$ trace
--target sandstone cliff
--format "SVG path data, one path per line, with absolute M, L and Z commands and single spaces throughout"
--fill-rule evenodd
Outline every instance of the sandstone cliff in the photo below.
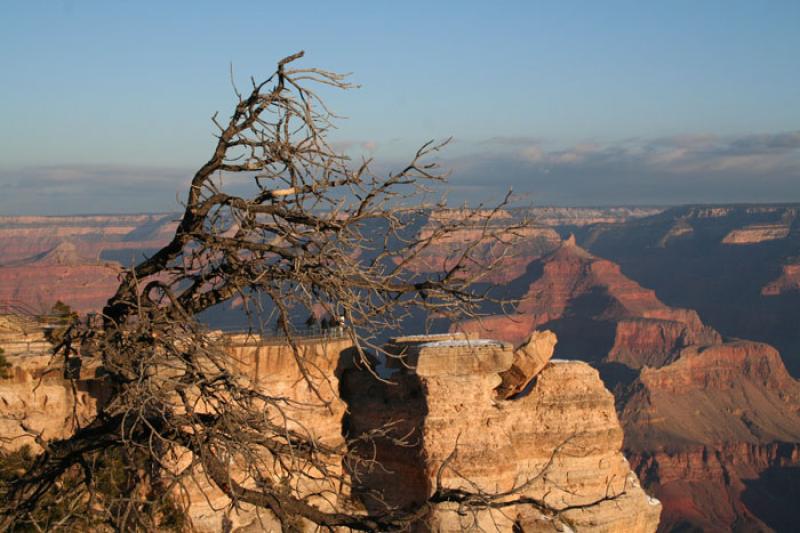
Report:
M 531 216 L 537 223 L 548 226 L 586 226 L 596 224 L 618 224 L 631 220 L 655 215 L 660 213 L 665 209 L 661 208 L 637 207 L 616 207 L 598 208 L 576 207 L 534 207 L 520 210 Z
M 686 348 L 674 363 L 658 369 L 644 369 L 620 403 L 625 430 L 627 453 L 645 485 L 651 487 L 665 507 L 661 528 L 667 530 L 689 525 L 707 531 L 728 531 L 735 526 L 747 530 L 790 530 L 787 526 L 796 522 L 798 515 L 790 496 L 797 488 L 796 472 L 800 466 L 800 384 L 787 374 L 777 352 L 769 346 L 744 340 L 719 345 Z
M 557 353 L 567 356 L 577 356 L 593 360 L 604 358 L 636 368 L 646 365 L 661 365 L 670 360 L 682 348 L 688 345 L 719 342 L 721 338 L 714 330 L 703 325 L 696 313 L 691 310 L 670 308 L 661 302 L 652 290 L 646 289 L 623 275 L 618 265 L 592 255 L 577 245 L 571 236 L 555 251 L 531 264 L 527 269 L 540 275 L 531 282 L 512 316 L 500 316 L 459 325 L 466 331 L 478 331 L 488 336 L 494 336 L 519 344 L 537 327 L 555 330 L 561 340 Z
M 786 238 L 789 234 L 790 228 L 789 224 L 759 224 L 733 230 L 724 237 L 722 241 L 725 244 L 753 244 L 768 241 Z
M 561 341 L 556 347 L 556 356 L 594 361 L 617 396 L 617 406 L 625 432 L 625 451 L 644 482 L 664 504 L 663 530 L 687 526 L 723 531 L 742 523 L 764 528 L 775 527 L 774 516 L 798 518 L 795 509 L 787 505 L 764 514 L 767 499 L 749 486 L 758 486 L 761 493 L 775 490 L 774 472 L 786 472 L 800 465 L 795 449 L 800 445 L 800 385 L 787 372 L 778 352 L 767 344 L 736 340 L 724 341 L 714 329 L 704 325 L 695 311 L 667 307 L 655 295 L 624 276 L 617 264 L 595 257 L 568 240 L 555 252 L 534 262 L 527 271 L 538 273 L 513 315 L 459 325 L 466 332 L 486 332 L 517 343 L 534 328 L 543 327 L 556 331 Z M 682 461 L 695 472 L 670 466 L 675 460 Z M 736 458 L 735 450 L 750 450 Z M 693 505 L 686 503 L 689 497 L 696 499 Z
M 507 283 L 523 274 L 526 266 L 532 258 L 540 257 L 556 248 L 560 242 L 560 237 L 556 231 L 548 227 L 535 227 L 516 229 L 504 235 L 503 222 L 510 222 L 503 217 L 492 230 L 496 235 L 485 237 L 480 229 L 470 229 L 453 232 L 445 238 L 432 239 L 431 245 L 421 252 L 409 266 L 412 271 L 420 273 L 439 272 L 445 271 L 452 266 L 464 249 L 464 244 L 477 240 L 481 244 L 472 252 L 482 263 L 474 266 L 475 272 L 482 268 L 480 282 Z M 430 222 L 420 230 L 418 237 L 422 239 L 430 238 L 435 228 L 441 221 L 437 219 Z
M 491 530 L 510 531 L 546 531 L 569 526 L 579 531 L 653 531 L 657 525 L 661 504 L 644 493 L 621 452 L 622 432 L 614 411 L 613 396 L 605 389 L 596 371 L 582 362 L 552 361 L 534 374 L 532 386 L 513 400 L 500 400 L 495 389 L 503 382 L 499 374 L 508 371 L 525 354 L 515 354 L 509 344 L 471 339 L 443 340 L 439 338 L 427 342 L 416 340 L 406 348 L 412 367 L 401 365 L 389 384 L 374 380 L 366 372 L 345 372 L 343 392 L 351 411 L 344 425 L 351 438 L 394 422 L 398 434 L 413 435 L 413 446 L 400 445 L 389 439 L 377 442 L 376 455 L 385 468 L 355 472 L 362 481 L 358 491 L 366 507 L 383 505 L 378 500 L 401 506 L 421 502 L 439 493 L 455 495 L 461 490 L 481 494 L 496 506 L 472 512 L 460 507 L 453 497 L 434 506 L 427 518 L 437 531 Z M 536 500 L 561 513 L 543 510 L 535 505 Z
M 430 498 L 435 484 L 454 495 L 461 489 L 486 495 L 496 508 L 462 514 L 453 499 L 438 501 L 420 525 L 438 531 L 459 531 L 477 528 L 504 531 L 538 531 L 567 530 L 615 532 L 651 532 L 657 527 L 661 505 L 645 494 L 621 451 L 623 435 L 614 410 L 613 397 L 601 383 L 597 371 L 582 362 L 548 361 L 555 338 L 542 333 L 522 353 L 499 341 L 430 339 L 409 340 L 415 357 L 406 360 L 388 384 L 351 364 L 349 342 L 335 339 L 310 339 L 300 344 L 303 358 L 314 362 L 309 374 L 316 391 L 303 379 L 292 350 L 282 344 L 248 335 L 228 335 L 224 339 L 235 368 L 256 387 L 289 400 L 285 408 L 290 428 L 311 432 L 316 441 L 335 447 L 369 429 L 400 422 L 394 429 L 413 436 L 414 446 L 396 446 L 397 441 L 377 441 L 380 466 L 368 472 L 355 472 L 352 465 L 327 465 L 331 470 L 350 474 L 365 508 L 376 506 L 370 497 L 380 491 L 390 503 L 400 505 Z M 12 356 L 12 377 L 0 382 L 0 409 L 5 416 L 0 432 L 15 439 L 1 443 L 8 450 L 33 441 L 18 422 L 24 419 L 24 427 L 46 439 L 64 436 L 73 429 L 75 413 L 84 424 L 103 400 L 104 388 L 85 367 L 75 395 L 61 374 L 48 367 L 48 354 Z M 182 495 L 194 530 L 211 532 L 226 528 L 239 532 L 272 530 L 278 526 L 268 513 L 244 504 L 230 511 L 228 499 L 197 470 Z M 496 389 L 512 365 L 532 384 L 513 400 L 501 400 Z M 319 483 L 310 480 L 292 488 L 302 494 L 319 492 Z M 190 464 L 189 455 L 166 458 L 178 469 Z M 322 496 L 316 505 L 330 507 Z
M 84 369 L 80 379 L 76 381 L 75 388 L 64 378 L 63 369 L 52 360 L 52 346 L 45 338 L 43 329 L 36 323 L 14 316 L 0 315 L 0 347 L 11 366 L 7 372 L 8 377 L 0 381 L 0 447 L 6 450 L 14 450 L 26 445 L 38 448 L 37 438 L 46 440 L 68 436 L 78 425 L 84 425 L 96 413 L 98 400 L 104 396 L 103 384 L 95 378 L 90 369 Z

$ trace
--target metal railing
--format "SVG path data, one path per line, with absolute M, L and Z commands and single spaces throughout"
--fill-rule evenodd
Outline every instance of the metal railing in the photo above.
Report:
M 246 329 L 239 327 L 234 327 L 228 326 L 216 329 L 229 337 L 236 335 L 247 336 L 249 341 L 261 344 L 284 344 L 289 342 L 289 336 L 283 331 L 277 331 L 273 330 L 269 331 L 264 330 L 260 331 L 256 328 Z M 319 340 L 339 339 L 346 338 L 347 334 L 343 326 L 336 326 L 331 328 L 324 328 L 318 327 L 293 329 L 291 332 L 291 339 L 303 342 Z

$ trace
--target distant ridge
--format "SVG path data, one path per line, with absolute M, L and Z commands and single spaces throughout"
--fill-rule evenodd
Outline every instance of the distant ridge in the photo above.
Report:
M 5 264 L 0 265 L 0 267 L 43 266 L 67 266 L 98 265 L 103 263 L 95 256 L 84 255 L 74 243 L 65 240 L 60 242 L 56 246 L 45 252 L 23 259 Z

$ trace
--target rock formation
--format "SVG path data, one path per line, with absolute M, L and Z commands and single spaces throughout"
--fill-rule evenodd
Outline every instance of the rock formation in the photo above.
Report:
M 534 262 L 527 270 L 537 274 L 512 316 L 499 316 L 460 325 L 460 331 L 492 334 L 517 343 L 537 327 L 552 329 L 560 336 L 554 355 L 593 361 L 617 396 L 617 405 L 625 433 L 625 451 L 645 484 L 665 504 L 662 528 L 699 527 L 711 531 L 725 531 L 737 524 L 766 528 L 775 517 L 799 518 L 793 507 L 784 507 L 763 515 L 768 498 L 748 487 L 756 485 L 768 493 L 775 487 L 765 478 L 770 473 L 800 467 L 800 384 L 788 374 L 778 352 L 767 344 L 748 341 L 723 339 L 714 329 L 703 324 L 695 311 L 667 307 L 651 292 L 624 276 L 618 266 L 584 251 L 570 238 L 556 251 Z
M 145 252 L 161 246 L 169 240 L 175 225 L 170 215 L 116 215 L 108 216 L 43 217 L 32 216 L 0 217 L 0 301 L 17 300 L 44 313 L 59 299 L 80 312 L 99 311 L 104 303 L 115 291 L 121 266 L 128 266 Z
M 534 262 L 528 270 L 541 274 L 530 285 L 512 315 L 495 317 L 461 325 L 465 331 L 480 330 L 482 334 L 498 337 L 519 344 L 535 329 L 540 327 L 554 330 L 561 340 L 558 353 L 569 356 L 583 353 L 582 357 L 598 359 L 603 357 L 635 367 L 665 363 L 687 345 L 719 342 L 721 337 L 712 329 L 704 326 L 694 311 L 670 308 L 657 299 L 654 291 L 645 289 L 622 274 L 618 265 L 592 255 L 576 245 L 574 237 L 570 237 L 554 252 Z
M 797 278 L 793 268 L 800 249 L 800 220 L 796 215 L 800 210 L 799 204 L 780 205 L 696 206 L 674 207 L 654 216 L 630 220 L 620 224 L 599 224 L 580 231 L 577 236 L 580 244 L 594 254 L 619 264 L 627 276 L 652 289 L 670 306 L 689 308 L 697 311 L 705 323 L 725 336 L 750 339 L 767 343 L 778 349 L 790 373 L 800 378 L 800 328 L 796 327 L 800 298 L 800 290 L 793 289 Z M 744 238 L 739 230 L 760 226 L 789 228 L 785 238 L 766 240 L 752 238 L 738 244 L 723 243 L 729 235 L 738 233 Z M 664 239 L 676 226 L 691 227 L 692 231 L 675 238 Z
M 520 210 L 528 215 L 539 224 L 554 227 L 562 226 L 571 227 L 579 227 L 597 224 L 619 224 L 634 219 L 652 216 L 663 212 L 664 208 L 636 207 L 607 207 L 603 208 L 571 207 L 533 207 Z
M 471 252 L 482 259 L 482 265 L 475 265 L 476 269 L 484 268 L 480 281 L 500 284 L 507 283 L 521 275 L 532 258 L 537 258 L 555 249 L 561 241 L 556 231 L 548 227 L 532 227 L 513 230 L 507 234 L 503 235 L 503 223 L 514 222 L 504 217 L 497 222 L 497 226 L 493 231 L 500 232 L 497 236 L 483 237 L 480 229 L 471 229 L 454 232 L 448 235 L 446 239 L 434 239 L 429 247 L 422 251 L 409 266 L 411 270 L 419 273 L 440 272 L 447 270 L 463 249 L 464 244 L 479 240 L 479 249 Z M 430 222 L 420 230 L 419 238 L 429 238 L 436 224 L 443 222 L 437 219 Z M 485 268 L 494 265 L 492 269 Z M 509 247 L 509 243 L 515 244 Z
M 265 341 L 258 336 L 247 334 L 225 335 L 224 340 L 236 370 L 255 387 L 272 396 L 286 398 L 287 402 L 284 411 L 287 428 L 308 435 L 321 444 L 335 447 L 344 445 L 341 425 L 346 406 L 339 393 L 339 367 L 346 364 L 351 343 L 344 339 L 299 339 L 300 357 L 314 363 L 306 367 L 308 381 L 304 378 L 296 362 L 294 350 L 275 339 Z M 225 522 L 238 533 L 280 530 L 280 524 L 269 512 L 247 504 L 240 504 L 237 509 L 222 512 L 231 502 L 222 492 L 207 480 L 199 467 L 187 486 L 189 503 L 188 514 L 195 531 L 213 533 L 223 530 Z M 310 501 L 324 510 L 332 510 L 332 504 L 321 491 L 340 490 L 335 478 L 327 479 L 320 471 L 308 471 L 309 477 L 292 488 L 303 495 L 320 493 L 319 497 Z M 342 473 L 342 464 L 331 464 L 327 466 L 329 474 L 336 475 Z M 189 464 L 188 454 L 178 463 Z M 309 523 L 305 530 L 314 531 Z M 315 483 L 312 477 L 323 480 Z
M 523 379 L 527 382 L 534 380 L 530 389 L 508 401 L 497 395 L 503 374 L 512 367 L 536 369 L 520 361 L 528 357 L 502 342 L 467 338 L 439 339 L 394 340 L 393 347 L 401 346 L 406 364 L 399 364 L 390 384 L 377 381 L 364 371 L 350 370 L 343 375 L 343 394 L 350 407 L 345 426 L 348 435 L 354 438 L 368 431 L 393 425 L 396 435 L 411 435 L 411 446 L 390 438 L 376 441 L 375 454 L 383 468 L 362 469 L 354 473 L 361 482 L 356 491 L 367 508 L 380 508 L 385 502 L 401 507 L 421 502 L 440 494 L 449 494 L 424 517 L 436 531 L 493 530 L 508 531 L 548 531 L 571 527 L 578 531 L 654 531 L 661 505 L 643 492 L 620 451 L 622 433 L 614 411 L 613 397 L 604 387 L 596 370 L 581 362 L 551 361 Z M 456 502 L 459 491 L 482 494 L 493 506 L 468 512 Z M 552 334 L 542 334 L 536 351 L 547 352 L 547 344 L 553 342 Z M 548 512 L 534 505 L 537 501 L 561 513 Z
M 98 400 L 102 400 L 104 393 L 102 383 L 96 379 L 91 369 L 84 368 L 73 389 L 70 382 L 64 379 L 63 368 L 52 360 L 52 346 L 45 338 L 43 329 L 34 322 L 11 315 L 0 315 L 0 348 L 11 366 L 7 371 L 8 377 L 0 380 L 0 449 L 14 450 L 26 445 L 36 448 L 38 437 L 46 440 L 68 436 L 79 424 L 84 425 L 96 412 Z
M 800 259 L 793 258 L 792 262 L 783 265 L 780 276 L 763 287 L 760 293 L 764 296 L 777 296 L 792 291 L 800 291 Z
M 789 234 L 790 228 L 789 224 L 759 224 L 733 230 L 724 237 L 722 241 L 725 244 L 753 244 L 768 241 L 786 238 Z
M 514 351 L 514 358 L 510 368 L 500 373 L 502 381 L 498 388 L 498 396 L 503 399 L 508 399 L 522 392 L 549 362 L 552 357 L 557 341 L 556 335 L 550 331 L 534 331 L 522 345 Z
M 9 301 L 18 301 L 45 313 L 59 300 L 68 304 L 71 308 L 83 313 L 101 310 L 103 305 L 114 292 L 117 285 L 120 266 L 115 263 L 101 263 L 95 260 L 82 258 L 77 254 L 74 245 L 63 243 L 52 250 L 28 261 L 21 261 L 10 266 L 0 267 L 0 302 Z
M 722 244 L 734 244 L 738 245 L 747 244 L 755 244 L 775 240 L 784 239 L 789 236 L 792 226 L 797 214 L 797 210 L 793 208 L 782 210 L 776 212 L 781 215 L 778 221 L 752 224 L 730 231 L 722 240 Z
M 294 429 L 310 430 L 318 442 L 335 446 L 370 429 L 395 424 L 394 430 L 413 435 L 414 446 L 396 446 L 398 440 L 376 441 L 381 466 L 352 478 L 365 508 L 376 506 L 370 496 L 382 491 L 387 502 L 399 505 L 427 500 L 436 485 L 453 496 L 461 489 L 484 494 L 493 506 L 462 515 L 451 497 L 438 502 L 420 524 L 438 531 L 460 531 L 478 526 L 501 531 L 537 531 L 566 530 L 617 532 L 650 532 L 656 529 L 661 509 L 659 502 L 645 494 L 621 452 L 623 434 L 614 410 L 613 396 L 605 389 L 596 370 L 581 362 L 547 361 L 556 339 L 550 332 L 533 336 L 526 348 L 515 353 L 507 343 L 460 337 L 397 339 L 393 346 L 402 348 L 390 383 L 380 381 L 351 363 L 348 340 L 310 339 L 299 344 L 304 358 L 315 361 L 310 376 L 316 391 L 303 379 L 292 350 L 283 344 L 247 335 L 227 335 L 224 340 L 236 370 L 256 387 L 291 400 L 285 408 Z M 0 409 L 5 416 L 0 426 L 4 437 L 20 437 L 0 443 L 6 450 L 33 443 L 33 437 L 21 435 L 27 431 L 46 439 L 65 436 L 74 428 L 74 411 L 85 424 L 104 397 L 103 385 L 84 367 L 76 396 L 62 374 L 48 366 L 48 354 L 18 353 L 12 357 L 12 378 L 0 381 Z M 188 503 L 188 515 L 195 531 L 218 531 L 225 526 L 239 532 L 269 530 L 277 526 L 269 513 L 246 505 L 225 512 L 230 501 L 197 470 L 180 496 Z M 530 386 L 511 400 L 503 400 L 496 390 L 512 367 Z M 320 489 L 310 481 L 293 489 L 310 495 Z M 171 459 L 176 469 L 189 464 L 190 457 L 181 454 Z M 7 341 L 14 326 L 6 322 Z M 316 503 L 324 508 L 331 505 L 322 498 Z M 35 333 L 16 332 L 27 339 Z M 346 465 L 329 465 L 333 472 Z
M 798 515 L 795 505 L 780 494 L 784 489 L 796 493 L 799 479 L 782 486 L 771 479 L 776 473 L 783 478 L 796 477 L 800 463 L 800 383 L 788 376 L 777 352 L 769 346 L 744 340 L 718 345 L 685 348 L 675 363 L 663 367 L 644 369 L 621 402 L 627 453 L 645 485 L 653 488 L 665 507 L 661 528 L 665 531 L 689 526 L 708 531 L 728 531 L 735 526 L 743 530 L 769 530 L 788 531 L 787 525 L 797 522 Z
M 4 265 L 36 256 L 54 248 L 66 241 L 73 243 L 85 256 L 96 257 L 104 250 L 139 250 L 160 246 L 167 242 L 174 232 L 176 224 L 173 215 L 165 214 L 144 214 L 142 215 L 100 215 L 48 217 L 44 216 L 12 216 L 0 217 L 0 265 Z

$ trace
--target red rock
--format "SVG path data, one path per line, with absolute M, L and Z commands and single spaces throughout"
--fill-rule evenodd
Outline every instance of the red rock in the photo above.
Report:
M 80 312 L 99 311 L 117 288 L 121 264 L 99 260 L 101 252 L 115 250 L 131 250 L 131 255 L 138 250 L 160 247 L 167 242 L 174 230 L 175 224 L 169 215 L 100 215 L 92 216 L 42 217 L 38 216 L 0 217 L 0 301 L 17 301 L 26 306 L 43 312 L 49 310 L 58 299 Z
M 617 406 L 625 434 L 626 453 L 645 486 L 653 490 L 664 506 L 664 519 L 659 529 L 698 527 L 705 531 L 729 531 L 738 526 L 748 530 L 765 530 L 800 518 L 792 503 L 770 504 L 781 491 L 773 478 L 800 466 L 800 384 L 789 375 L 777 350 L 763 343 L 736 340 L 725 342 L 713 328 L 704 325 L 694 310 L 669 308 L 651 292 L 624 276 L 616 264 L 596 257 L 578 247 L 570 239 L 555 252 L 536 261 L 530 271 L 541 270 L 541 276 L 530 284 L 529 290 L 513 314 L 468 322 L 459 327 L 468 332 L 490 332 L 508 341 L 519 342 L 539 326 L 555 330 L 560 337 L 556 355 L 596 360 L 610 371 L 619 363 L 628 368 L 633 382 L 620 381 L 616 388 Z M 723 216 L 712 210 L 706 215 Z
M 790 263 L 783 266 L 781 274 L 777 279 L 764 286 L 760 293 L 765 296 L 776 296 L 791 291 L 796 291 L 800 290 L 800 258 L 794 263 Z
M 531 285 L 512 315 L 491 317 L 458 325 L 465 330 L 499 338 L 519 344 L 537 327 L 553 327 L 559 323 L 566 324 L 575 319 L 591 322 L 596 327 L 579 331 L 569 331 L 559 336 L 567 345 L 558 353 L 571 357 L 597 359 L 605 356 L 610 361 L 621 362 L 632 368 L 639 368 L 646 365 L 658 366 L 669 362 L 679 349 L 692 344 L 720 342 L 719 334 L 702 323 L 696 312 L 691 310 L 670 308 L 657 299 L 654 291 L 642 287 L 622 274 L 620 267 L 612 262 L 594 256 L 576 245 L 573 238 L 566 241 L 554 252 L 534 262 L 534 270 L 540 269 L 542 273 Z M 586 354 L 569 352 L 574 346 L 567 343 L 580 335 L 592 349 L 601 349 L 606 342 L 605 352 L 590 357 Z

